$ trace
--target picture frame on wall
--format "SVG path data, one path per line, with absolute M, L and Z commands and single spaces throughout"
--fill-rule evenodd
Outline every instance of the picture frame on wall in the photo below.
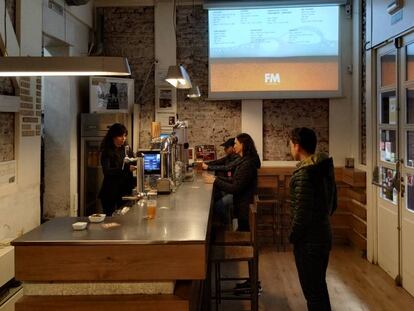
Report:
M 131 113 L 134 102 L 134 80 L 132 79 L 106 77 L 90 77 L 90 113 L 112 113 L 116 112 L 125 113 Z
M 172 129 L 176 122 L 176 116 L 175 112 L 157 112 L 156 115 L 156 121 L 160 122 L 161 124 L 161 130 L 172 130 Z
M 176 110 L 177 103 L 176 90 L 172 87 L 156 87 L 155 101 L 156 103 L 156 112 L 170 112 L 175 114 Z

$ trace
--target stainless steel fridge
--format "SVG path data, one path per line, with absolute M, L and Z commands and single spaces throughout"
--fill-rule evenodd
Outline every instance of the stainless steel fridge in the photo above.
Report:
M 81 170 L 80 191 L 81 196 L 80 201 L 80 216 L 87 216 L 96 213 L 102 212 L 102 207 L 98 195 L 101 186 L 103 181 L 103 174 L 100 162 L 100 145 L 110 126 L 115 123 L 120 123 L 125 125 L 128 130 L 128 141 L 132 141 L 131 118 L 129 114 L 125 113 L 86 113 L 81 115 L 81 149 L 80 166 Z

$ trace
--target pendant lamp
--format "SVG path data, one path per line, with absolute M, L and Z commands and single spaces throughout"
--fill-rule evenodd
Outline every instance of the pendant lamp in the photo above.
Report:
M 16 76 L 14 77 L 23 76 L 129 76 L 131 73 L 127 59 L 120 57 L 29 57 L 20 57 L 0 57 L 0 76 Z
M 174 65 L 169 67 L 166 79 L 165 80 L 176 88 L 179 89 L 190 89 L 192 86 L 191 81 L 187 72 L 183 66 L 181 65 Z
M 188 94 L 187 95 L 188 98 L 192 99 L 196 99 L 201 97 L 201 93 L 199 88 L 196 84 L 195 86 L 193 85 L 191 89 L 190 89 Z

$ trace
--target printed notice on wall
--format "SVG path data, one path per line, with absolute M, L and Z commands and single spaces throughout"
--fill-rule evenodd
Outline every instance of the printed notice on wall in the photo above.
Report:
M 0 186 L 4 185 L 5 184 L 10 184 L 15 182 L 16 176 L 16 161 L 12 160 L 14 161 L 0 162 Z

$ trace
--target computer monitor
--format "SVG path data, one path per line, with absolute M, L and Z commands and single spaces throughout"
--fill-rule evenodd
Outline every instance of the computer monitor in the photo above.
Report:
M 141 151 L 141 152 L 144 156 L 144 174 L 160 174 L 161 172 L 161 160 L 160 151 L 158 150 L 153 150 L 149 151 Z

